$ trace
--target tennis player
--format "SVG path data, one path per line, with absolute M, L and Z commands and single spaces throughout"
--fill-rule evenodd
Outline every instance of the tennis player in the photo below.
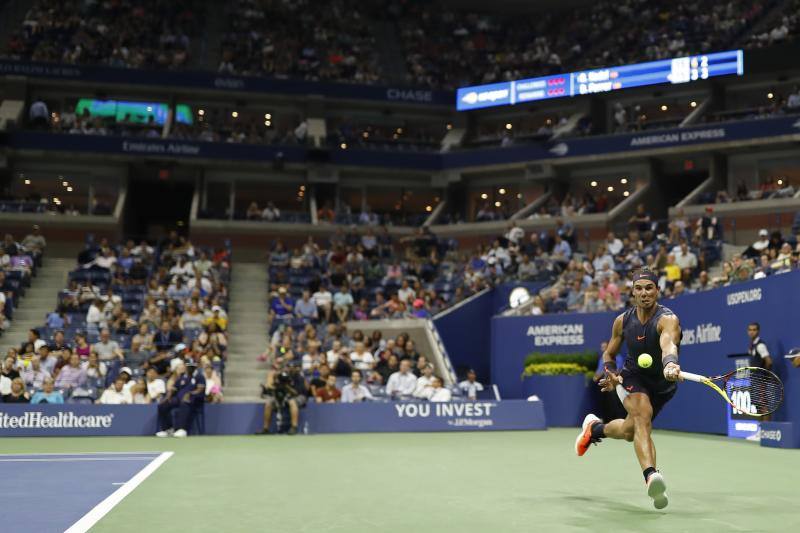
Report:
M 616 318 L 613 324 L 611 338 L 603 355 L 606 374 L 599 384 L 604 392 L 617 391 L 628 414 L 625 419 L 617 419 L 605 424 L 595 415 L 589 414 L 585 419 L 575 445 L 577 454 L 582 457 L 592 444 L 599 443 L 602 438 L 623 439 L 634 443 L 635 452 L 641 466 L 649 497 L 653 499 L 655 508 L 661 509 L 667 506 L 666 484 L 662 475 L 656 468 L 656 450 L 651 437 L 652 421 L 676 392 L 680 369 L 678 362 L 678 347 L 682 336 L 678 318 L 672 311 L 657 302 L 659 294 L 657 274 L 649 270 L 643 269 L 634 273 L 632 294 L 634 306 Z M 624 340 L 629 351 L 620 372 L 614 362 Z M 642 369 L 638 362 L 640 354 L 650 354 L 653 360 L 651 366 Z

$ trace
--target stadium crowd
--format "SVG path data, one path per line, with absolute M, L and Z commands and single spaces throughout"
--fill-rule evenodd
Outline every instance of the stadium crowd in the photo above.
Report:
M 368 5 L 350 0 L 339 0 L 322 4 L 303 0 L 282 1 L 238 0 L 227 7 L 218 64 L 206 65 L 222 73 L 372 84 L 384 82 L 388 74 L 379 66 L 388 62 L 379 56 L 377 32 L 387 32 L 387 18 L 392 22 L 406 62 L 405 82 L 418 86 L 444 88 L 522 78 L 541 72 L 554 73 L 729 49 L 736 46 L 757 48 L 795 40 L 800 32 L 797 2 L 704 1 L 689 3 L 638 0 L 602 1 L 561 12 L 539 12 L 533 17 L 456 9 L 438 3 L 389 0 Z M 15 59 L 138 68 L 179 68 L 187 66 L 192 44 L 200 38 L 205 9 L 199 0 L 171 2 L 144 0 L 122 3 L 37 0 L 5 47 L 5 56 Z M 626 31 L 611 31 L 625 26 Z
M 313 80 L 333 80 L 365 84 L 372 84 L 379 81 L 380 70 L 372 22 L 365 14 L 368 5 L 350 0 L 340 0 L 318 3 L 307 0 L 289 0 L 281 2 L 269 2 L 254 0 L 238 0 L 230 4 L 229 27 L 223 36 L 221 55 L 218 71 L 222 73 Z
M 87 239 L 87 247 L 78 255 L 78 267 L 70 273 L 68 286 L 59 294 L 57 308 L 48 314 L 42 327 L 30 329 L 26 343 L 8 348 L 3 364 L 3 377 L 0 381 L 3 400 L 18 402 L 134 404 L 157 402 L 160 412 L 195 408 L 205 402 L 221 402 L 227 342 L 227 287 L 230 276 L 230 250 L 223 248 L 212 250 L 197 247 L 174 231 L 154 246 L 145 241 L 136 244 L 131 240 L 114 247 L 106 240 Z M 176 431 L 188 429 L 185 417 Z M 194 385 L 201 382 L 206 386 L 197 390 Z
M 192 40 L 198 35 L 203 22 L 197 0 L 179 0 L 168 2 L 153 0 L 139 0 L 132 2 L 86 2 L 75 0 L 36 0 L 26 15 L 19 31 L 11 35 L 6 47 L 6 56 L 15 59 L 26 59 L 34 61 L 73 64 L 96 64 L 122 68 L 157 69 L 175 69 L 187 66 Z
M 31 231 L 21 241 L 17 241 L 13 234 L 7 233 L 3 236 L 3 240 L 0 244 L 0 338 L 10 325 L 16 308 L 26 292 L 26 288 L 31 286 L 31 281 L 42 263 L 47 244 L 45 237 L 41 234 L 39 226 L 34 224 Z

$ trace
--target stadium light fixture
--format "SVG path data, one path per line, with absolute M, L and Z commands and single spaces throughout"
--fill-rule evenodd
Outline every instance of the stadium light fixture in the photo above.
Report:
M 344 150 L 345 149 L 347 148 L 347 144 L 345 143 L 341 143 L 340 146 L 340 148 Z
M 768 92 L 770 93 L 767 93 L 767 98 L 769 99 L 773 99 L 774 95 L 772 92 Z
M 614 187 L 612 186 L 608 186 L 607 189 L 608 192 L 612 192 L 614 191 Z
M 238 118 L 239 115 L 237 111 L 233 111 L 231 114 L 232 117 L 234 118 Z
M 621 184 L 627 184 L 628 182 L 627 178 L 621 178 L 620 181 Z
M 513 127 L 514 126 L 510 123 L 506 123 L 505 125 L 505 129 L 507 130 L 511 130 Z
M 630 194 L 630 192 L 628 191 L 624 191 L 623 194 L 624 197 L 628 197 Z
M 778 185 L 783 185 L 784 182 L 783 179 L 778 179 L 777 182 Z
M 662 105 L 661 108 L 662 111 L 666 111 L 668 110 L 668 106 L 666 105 Z
M 426 212 L 430 212 L 432 211 L 432 207 L 431 205 L 427 205 L 425 208 Z
M 200 116 L 204 116 L 205 112 L 204 109 L 199 109 L 198 111 L 198 115 Z
M 304 185 L 300 185 L 299 189 L 302 191 L 305 191 L 306 190 L 306 186 Z
M 496 206 L 494 207 L 501 207 L 502 203 L 500 201 L 496 201 L 494 205 Z
M 31 184 L 31 180 L 29 179 L 25 179 L 24 182 L 25 185 L 29 185 Z
M 697 102 L 695 101 L 691 101 L 690 103 L 690 107 L 695 108 L 697 106 Z
M 402 127 L 398 127 L 396 130 L 396 132 L 399 136 L 400 135 L 403 133 L 403 129 Z
M 67 187 L 69 186 L 69 182 L 65 180 L 61 182 L 63 187 Z
M 73 192 L 73 188 L 72 186 L 68 186 L 67 189 L 68 192 Z
M 488 195 L 487 193 L 483 193 L 480 195 L 481 199 L 485 200 L 488 199 Z
M 365 140 L 366 139 L 369 137 L 369 133 L 368 131 L 364 131 L 362 134 L 362 136 Z
M 522 193 L 518 193 L 517 196 L 518 199 L 522 199 L 523 195 L 522 197 Z
M 271 121 L 266 119 L 264 123 L 266 127 L 270 127 L 271 125 Z
M 591 181 L 590 184 L 591 187 L 596 187 L 598 186 L 598 182 L 596 181 Z
M 264 114 L 265 120 L 271 120 L 272 116 L 270 113 L 266 113 L 265 116 Z
M 498 191 L 500 195 L 502 195 L 506 194 L 506 189 L 504 188 L 500 188 Z

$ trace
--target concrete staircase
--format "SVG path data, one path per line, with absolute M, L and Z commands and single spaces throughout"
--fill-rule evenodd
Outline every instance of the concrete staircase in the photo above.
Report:
M 228 358 L 226 363 L 224 392 L 226 403 L 259 401 L 260 395 L 260 384 L 264 381 L 267 368 L 265 364 L 257 361 L 257 357 L 264 351 L 267 343 L 267 323 L 268 313 L 267 272 L 266 263 L 262 262 L 234 263 L 229 292 L 230 298 L 229 321 Z
M 16 346 L 27 340 L 29 329 L 41 326 L 45 323 L 46 315 L 55 309 L 59 291 L 66 287 L 67 275 L 76 265 L 75 258 L 53 258 L 46 255 L 44 259 L 44 266 L 38 270 L 37 275 L 32 281 L 31 287 L 27 289 L 25 296 L 21 299 L 20 304 L 14 311 L 14 319 L 10 327 L 0 341 L 3 347 Z

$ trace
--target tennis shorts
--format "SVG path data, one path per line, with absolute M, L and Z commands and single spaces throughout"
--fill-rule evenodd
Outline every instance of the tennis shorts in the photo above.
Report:
M 653 420 L 658 414 L 668 401 L 673 397 L 677 390 L 677 384 L 663 379 L 655 380 L 638 372 L 625 368 L 620 372 L 623 379 L 623 388 L 629 393 L 644 393 L 649 397 L 653 412 Z

